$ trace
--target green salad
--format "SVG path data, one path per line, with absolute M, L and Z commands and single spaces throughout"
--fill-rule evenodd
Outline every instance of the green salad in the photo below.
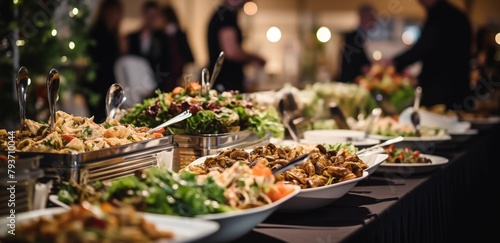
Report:
M 250 102 L 244 99 L 243 95 L 236 92 L 225 92 L 220 94 L 212 89 L 207 96 L 201 96 L 196 87 L 197 83 L 193 83 L 186 89 L 178 87 L 171 93 L 156 92 L 156 97 L 147 99 L 128 110 L 120 122 L 141 126 L 154 127 L 159 125 L 184 111 L 189 110 L 193 115 L 189 118 L 181 122 L 174 124 L 167 128 L 170 133 L 175 134 L 195 135 L 202 134 L 218 134 L 248 130 L 255 132 L 259 137 L 263 137 L 269 131 L 273 137 L 280 138 L 284 137 L 284 128 L 282 124 L 278 112 L 272 107 L 260 108 L 255 106 Z
M 149 168 L 151 169 L 139 171 L 134 175 L 114 180 L 105 184 L 99 182 L 91 186 L 81 187 L 75 183 L 65 183 L 57 194 L 60 201 L 69 205 L 78 203 L 85 200 L 92 202 L 100 201 L 111 202 L 118 202 L 124 205 L 133 205 L 137 210 L 152 213 L 184 216 L 191 217 L 198 215 L 232 211 L 235 210 L 225 204 L 224 188 L 218 185 L 213 178 L 209 177 L 205 180 L 197 180 L 195 174 L 184 172 L 179 174 L 155 168 Z

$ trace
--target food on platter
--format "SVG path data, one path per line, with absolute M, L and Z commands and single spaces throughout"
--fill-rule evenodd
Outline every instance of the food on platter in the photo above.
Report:
M 383 102 L 382 107 L 387 114 L 397 114 L 412 103 L 414 95 L 414 87 L 416 80 L 409 75 L 401 73 L 397 73 L 394 66 L 385 66 L 378 64 L 373 64 L 370 69 L 369 72 L 362 76 L 357 77 L 354 82 L 367 89 L 376 96 L 380 96 L 376 99 L 386 101 L 388 102 Z
M 263 108 L 254 106 L 252 102 L 245 100 L 243 96 L 237 92 L 224 92 L 220 94 L 212 89 L 207 96 L 200 95 L 199 88 L 197 83 L 190 83 L 186 89 L 179 87 L 175 88 L 171 93 L 156 92 L 156 97 L 147 99 L 128 110 L 120 121 L 138 126 L 155 127 L 186 110 L 190 110 L 193 116 L 181 122 L 169 126 L 167 130 L 174 134 L 194 135 L 203 134 L 217 134 L 235 132 L 242 130 L 251 130 L 261 137 L 270 131 L 273 137 L 283 137 L 284 132 L 284 128 L 280 121 L 279 115 L 273 107 L 269 107 Z
M 389 137 L 403 136 L 404 137 L 416 137 L 415 130 L 413 126 L 406 124 L 401 124 L 391 117 L 384 117 L 379 120 L 374 125 L 371 133 L 375 135 L 379 135 Z M 447 135 L 446 130 L 439 128 L 433 128 L 422 126 L 420 128 L 421 137 L 443 137 Z M 359 129 L 363 130 L 364 128 Z
M 155 224 L 147 221 L 131 207 L 115 207 L 108 203 L 97 205 L 91 205 L 88 201 L 78 205 L 74 205 L 67 211 L 49 216 L 43 216 L 37 219 L 24 222 L 17 225 L 15 235 L 10 234 L 1 242 L 154 242 L 160 240 L 173 239 L 174 233 L 170 231 L 158 230 Z
M 246 164 L 261 163 L 269 168 L 276 169 L 280 168 L 294 158 L 307 152 L 311 153 L 310 158 L 300 165 L 288 171 L 279 174 L 275 176 L 276 180 L 288 184 L 298 185 L 302 188 L 311 188 L 333 184 L 339 182 L 361 177 L 364 171 L 368 166 L 353 153 L 346 149 L 332 150 L 327 150 L 323 145 L 318 145 L 310 151 L 306 151 L 302 146 L 290 147 L 278 147 L 271 143 L 267 145 L 255 148 L 251 151 L 247 151 L 239 149 L 232 149 L 226 150 L 214 157 L 207 157 L 203 163 L 190 165 L 186 168 L 191 172 L 198 174 L 206 174 L 212 171 L 224 171 L 234 163 L 244 163 Z
M 221 173 L 215 173 L 204 176 L 199 176 L 188 172 L 176 173 L 166 170 L 155 168 L 139 171 L 134 175 L 83 188 L 79 187 L 74 183 L 69 183 L 57 193 L 59 200 L 67 204 L 78 203 L 81 199 L 96 202 L 102 201 L 120 205 L 133 205 L 137 210 L 145 212 L 192 217 L 200 215 L 228 212 L 270 204 L 294 191 L 292 186 L 276 184 L 269 168 L 257 167 L 253 169 L 242 163 L 234 163 L 228 170 Z
M 410 148 L 395 148 L 395 146 L 393 145 L 389 145 L 385 150 L 385 151 L 389 156 L 387 160 L 386 159 L 386 163 L 406 163 L 417 164 L 415 163 L 422 164 L 430 164 L 431 160 L 424 156 L 422 156 L 419 150 L 414 150 Z
M 281 89 L 277 91 L 266 91 L 253 93 L 249 95 L 250 100 L 256 105 L 270 107 L 278 107 L 279 100 L 284 94 L 288 93 L 292 94 L 297 104 L 297 108 L 304 117 L 304 122 L 299 124 L 308 130 L 317 129 L 331 129 L 338 128 L 331 118 L 329 107 L 332 102 L 340 107 L 345 116 L 355 116 L 368 113 L 377 106 L 376 102 L 367 90 L 355 84 L 350 84 L 338 82 L 317 82 L 306 86 L 302 91 L 288 83 Z
M 100 124 L 94 122 L 93 117 L 89 118 L 74 116 L 61 111 L 56 111 L 56 121 L 54 125 L 54 132 L 49 132 L 47 124 L 42 123 L 27 119 L 24 127 L 21 131 L 17 130 L 14 135 L 16 142 L 16 150 L 26 152 L 36 152 L 69 153 L 93 151 L 102 149 L 141 141 L 153 138 L 163 137 L 162 133 L 156 133 L 148 134 L 149 127 L 136 127 L 132 125 L 128 125 L 120 124 L 116 119 L 107 118 L 105 122 Z M 8 137 L 13 135 L 8 134 L 6 130 L 0 130 L 0 151 L 7 150 L 8 144 Z

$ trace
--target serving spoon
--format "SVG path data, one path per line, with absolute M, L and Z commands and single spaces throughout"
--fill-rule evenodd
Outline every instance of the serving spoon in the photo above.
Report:
M 294 98 L 292 93 L 289 92 L 284 94 L 282 98 L 280 100 L 278 105 L 279 111 L 281 115 L 283 124 L 287 129 L 289 131 L 290 135 L 295 142 L 300 142 L 300 139 L 298 130 L 294 122 L 293 122 L 297 115 L 298 111 L 298 106 Z
M 417 86 L 415 90 L 415 97 L 413 106 L 413 110 L 411 114 L 411 121 L 415 129 L 415 134 L 418 138 L 419 137 L 421 136 L 420 129 L 420 117 L 418 112 L 420 104 L 421 97 L 422 95 L 422 88 L 419 86 Z
M 110 87 L 107 92 L 106 97 L 106 111 L 107 117 L 115 119 L 116 113 L 120 106 L 126 101 L 126 97 L 123 89 L 119 84 L 115 83 L 110 86 Z
M 184 120 L 192 116 L 192 113 L 188 110 L 186 110 L 178 115 L 163 123 L 154 128 L 146 132 L 149 134 L 150 134 L 160 129 L 171 125 Z
M 48 95 L 48 102 L 49 106 L 50 118 L 48 130 L 50 132 L 54 131 L 54 125 L 56 121 L 55 115 L 56 111 L 56 102 L 58 98 L 58 95 L 60 83 L 60 79 L 59 72 L 55 69 L 54 68 L 50 70 L 50 71 L 47 78 L 46 84 Z
M 20 123 L 19 127 L 19 131 L 22 131 L 24 129 L 26 118 L 26 96 L 29 84 L 30 84 L 29 79 L 29 75 L 28 71 L 26 67 L 22 66 L 19 70 L 16 79 L 16 84 L 17 94 L 19 106 Z

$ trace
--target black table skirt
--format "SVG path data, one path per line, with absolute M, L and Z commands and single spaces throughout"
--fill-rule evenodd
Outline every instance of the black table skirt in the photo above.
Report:
M 498 170 L 500 162 L 500 127 L 494 127 L 483 131 L 465 143 L 452 146 L 437 146 L 433 154 L 449 158 L 451 162 L 431 173 L 417 175 L 376 173 L 360 183 L 341 199 L 323 208 L 301 213 L 275 213 L 249 233 L 235 242 L 316 242 L 321 243 L 346 242 L 490 242 L 500 230 L 494 222 L 499 219 L 500 203 L 493 198 L 500 196 L 500 175 Z

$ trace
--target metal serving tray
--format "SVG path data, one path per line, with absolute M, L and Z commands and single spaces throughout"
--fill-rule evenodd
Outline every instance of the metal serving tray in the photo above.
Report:
M 271 133 L 267 133 L 264 137 L 260 138 L 257 135 L 250 131 L 240 131 L 240 132 L 221 134 L 188 135 L 174 135 L 174 141 L 178 146 L 174 151 L 172 170 L 178 171 L 188 165 L 193 161 L 200 157 L 215 154 L 224 149 L 231 148 L 246 148 L 268 144 L 271 137 Z
M 140 169 L 144 169 L 157 165 L 156 154 L 165 151 L 172 151 L 176 145 L 173 142 L 173 136 L 167 136 L 162 138 L 150 139 L 133 143 L 92 151 L 68 154 L 41 152 L 15 152 L 21 159 L 26 157 L 41 156 L 40 163 L 40 168 L 44 169 L 45 175 L 43 180 L 53 179 L 56 185 L 63 181 L 67 181 L 71 179 L 82 184 L 111 179 L 129 175 Z

